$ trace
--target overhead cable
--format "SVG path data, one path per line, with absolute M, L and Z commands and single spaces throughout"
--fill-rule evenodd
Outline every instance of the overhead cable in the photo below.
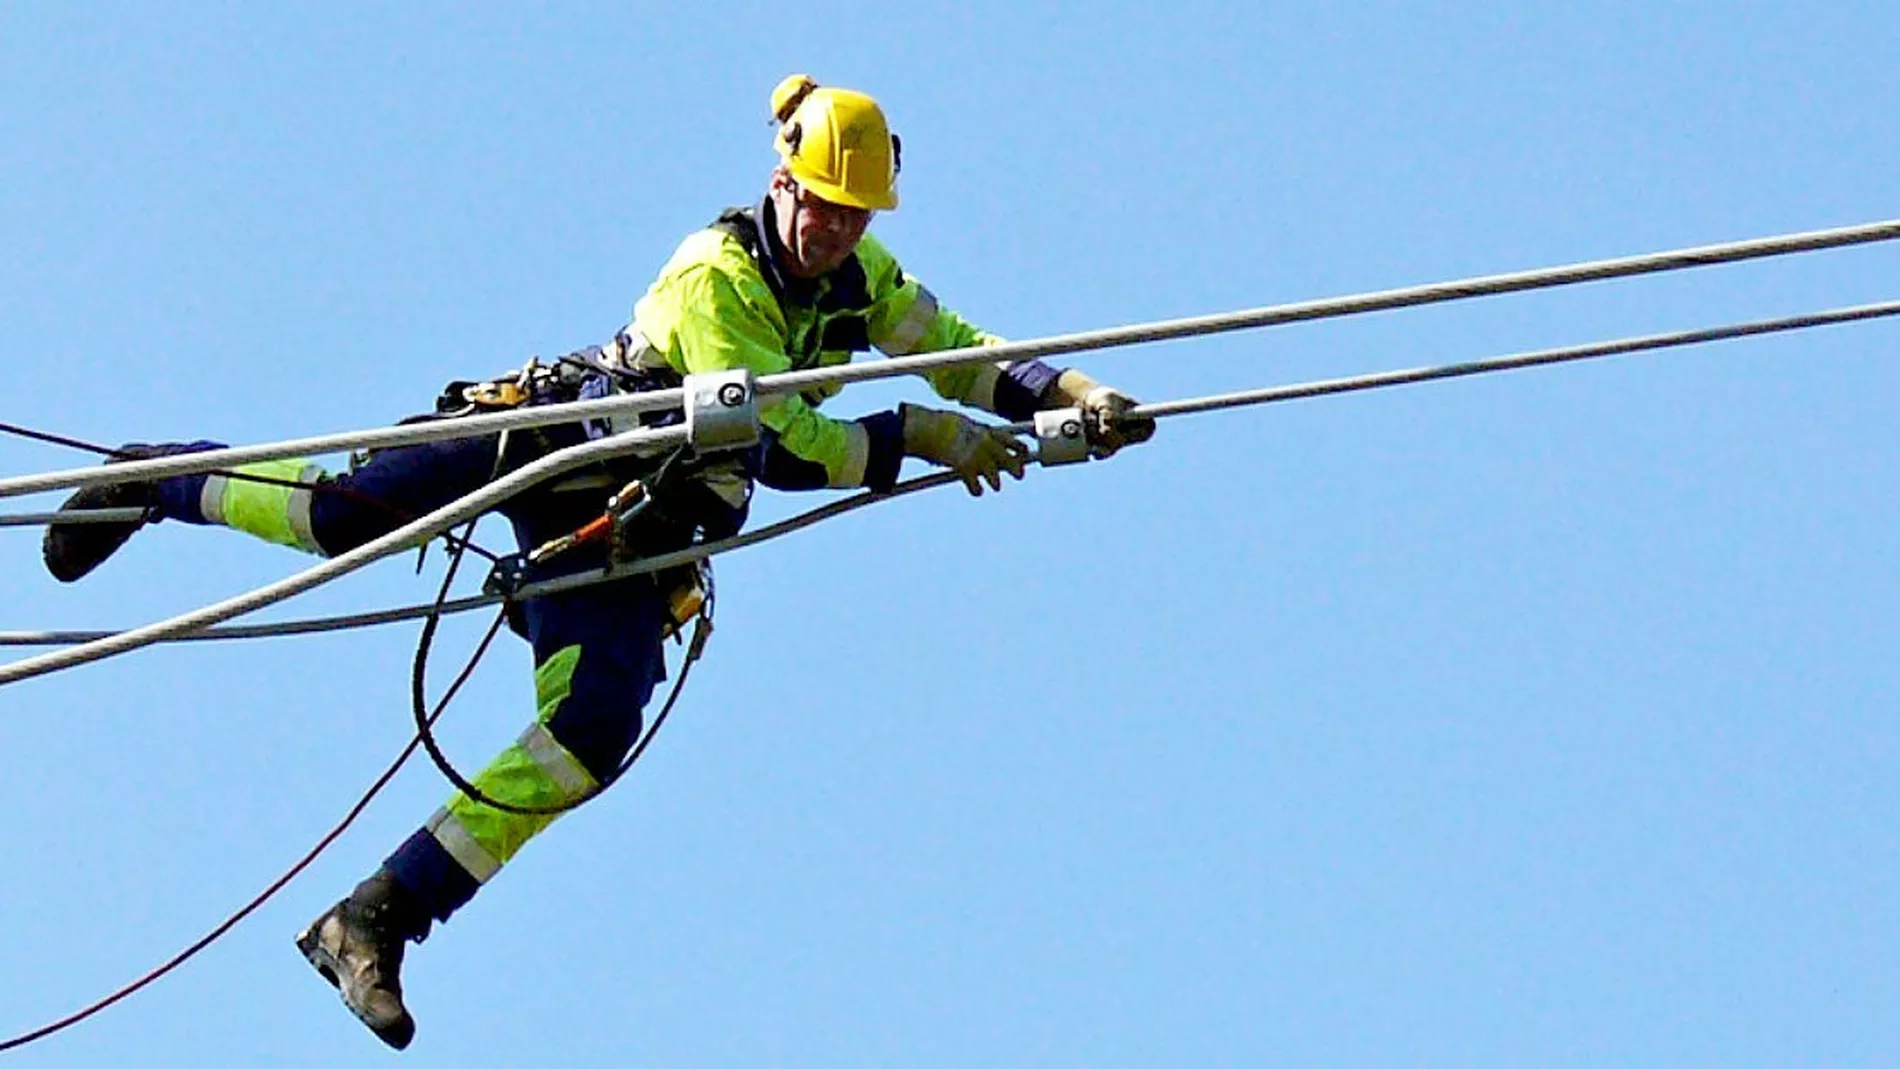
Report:
M 767 541 L 858 509 L 924 490 L 962 481 L 954 472 L 940 471 L 897 483 L 889 492 L 864 491 L 733 537 L 619 565 L 609 571 L 585 573 L 525 584 L 514 593 L 516 601 L 545 596 L 588 585 L 619 580 L 696 561 Z M 329 632 L 421 619 L 429 615 L 432 605 L 421 604 L 407 607 L 269 624 L 213 626 L 156 640 L 163 643 L 266 638 Z M 60 646 L 99 641 L 121 633 L 113 630 L 69 630 L 61 631 L 0 631 L 0 646 Z M 457 614 L 499 604 L 504 596 L 483 594 L 445 601 L 440 610 L 443 615 Z
M 1160 419 L 1224 409 L 1368 390 L 1714 342 L 1900 315 L 1900 300 L 1771 319 L 1526 352 L 1452 364 L 1382 372 L 1141 405 L 1129 414 Z M 523 586 L 515 596 L 522 599 L 548 595 L 690 563 L 769 540 L 878 502 L 959 481 L 953 472 L 938 472 L 899 483 L 890 492 L 862 492 L 743 534 L 595 572 L 581 573 Z M 430 604 L 281 623 L 216 627 L 174 634 L 154 641 L 170 642 L 244 639 L 337 631 L 423 618 L 431 612 Z M 0 631 L 0 646 L 52 646 L 102 642 L 123 632 L 97 631 Z M 445 601 L 439 610 L 444 616 L 498 604 L 500 595 L 480 595 Z M 1018 433 L 1030 433 L 1030 423 L 1008 425 Z
M 676 447 L 687 439 L 684 426 L 638 430 L 574 446 L 545 456 L 473 492 L 400 527 L 390 533 L 297 574 L 239 596 L 168 619 L 71 648 L 31 657 L 0 667 L 0 686 L 134 650 L 172 636 L 192 632 L 277 602 L 352 572 L 378 559 L 420 545 L 461 522 L 477 516 L 542 481 L 585 465 L 644 449 Z
M 410 758 L 423 740 L 415 735 L 338 822 L 317 843 L 259 893 L 194 942 L 158 966 L 107 995 L 51 1023 L 0 1042 L 0 1053 L 26 1046 L 85 1021 L 170 974 L 220 938 L 261 907 L 318 859 L 356 820 Z M 451 683 L 428 716 L 431 727 L 466 682 L 503 623 L 499 617 L 489 627 L 463 671 Z
M 0 527 L 27 526 L 43 526 L 57 524 L 125 523 L 141 521 L 147 518 L 148 510 L 141 508 L 102 508 L 97 509 L 0 515 Z
M 1337 317 L 1900 239 L 1900 219 L 1880 222 L 1488 276 L 1000 344 L 764 376 L 755 385 L 761 395 L 798 393 L 813 386 L 888 378 L 976 363 L 1009 361 Z M 258 461 L 485 435 L 502 430 L 681 408 L 684 392 L 675 388 L 429 422 L 121 463 L 109 471 L 95 467 L 0 479 L 0 497 L 82 486 L 186 474 Z
M 1889 317 L 1900 315 L 1900 300 L 1849 307 L 1794 316 L 1671 333 L 1663 333 L 1503 356 L 1453 364 L 1391 371 L 1137 406 L 1130 414 L 1159 418 L 1454 378 L 1677 347 Z
M 579 466 L 639 449 L 675 446 L 686 437 L 682 428 L 633 432 L 563 450 L 536 461 L 474 493 L 407 524 L 385 536 L 288 579 L 172 619 L 130 631 L 100 635 L 73 649 L 32 658 L 0 668 L 0 685 L 159 642 L 175 640 L 219 622 L 281 600 L 434 537 L 463 520 L 473 518 L 528 486 Z M 1900 314 L 1900 302 L 1886 302 L 1792 317 L 1539 351 L 1449 365 L 1393 371 L 1145 405 L 1134 409 L 1131 414 L 1162 418 L 1235 407 L 1364 390 L 1710 342 Z M 205 936 L 152 972 L 85 1008 L 47 1026 L 0 1043 L 0 1052 L 18 1048 L 78 1023 L 138 991 L 185 962 L 263 904 L 342 833 L 410 755 L 417 743 L 413 740 L 342 821 L 313 850 L 263 892 Z M 1747 246 L 1762 246 L 1764 241 L 1669 254 L 1685 261 L 1669 265 L 1583 275 L 1557 282 L 1500 284 L 1538 273 L 1471 280 L 1470 285 L 1497 285 L 1482 292 L 1504 292 L 1637 273 L 1893 238 L 1900 235 L 1900 222 L 1873 227 L 1791 236 L 1815 242 L 1797 247 L 1733 254 Z M 616 579 L 752 544 L 895 495 L 891 493 L 855 495 L 745 536 L 639 562 L 599 574 L 574 576 L 525 588 L 522 597 Z M 1203 328 L 1106 341 L 1118 331 L 1095 332 L 1093 343 L 1046 349 L 1039 353 L 1011 353 L 1004 345 L 964 359 L 1007 359 L 1154 340 L 1307 319 L 1481 295 L 1479 291 L 1399 300 L 1394 296 L 1408 291 L 1385 291 L 1359 300 L 1392 302 L 1345 310 L 1297 314 L 1298 306 L 1282 306 L 1277 319 L 1248 322 L 1233 321 L 1250 313 L 1201 318 Z M 323 620 L 246 629 L 224 629 L 201 636 L 228 638 L 291 632 L 283 629 L 295 626 L 310 631 Z M 912 373 L 917 366 L 891 370 L 892 361 L 884 365 L 863 365 L 881 373 L 859 376 L 804 380 L 803 386 L 822 381 L 848 381 Z M 956 477 L 947 471 L 899 485 L 904 493 L 949 483 Z M 119 467 L 106 482 L 126 481 L 127 476 L 158 477 L 135 469 L 137 464 L 163 462 L 133 462 Z M 442 707 L 467 678 L 472 660 L 425 722 L 432 723 Z M 1819 240 L 1825 236 L 1880 229 L 1892 232 L 1846 240 Z M 35 491 L 16 487 L 26 480 L 0 481 L 0 496 Z M 797 377 L 815 372 L 773 377 L 781 389 L 802 388 Z M 538 410 L 544 415 L 556 407 L 568 408 L 570 412 L 548 423 L 580 418 L 567 405 Z M 215 466 L 244 462 L 231 459 L 236 450 L 226 450 Z M 462 608 L 474 608 L 497 599 L 465 599 Z M 498 630 L 492 625 L 480 643 L 484 649 Z M 393 613 L 371 614 L 397 620 L 405 609 Z M 50 489 L 83 483 L 61 483 L 33 489 Z M 123 518 L 107 520 L 89 517 L 90 522 L 125 522 Z M 30 523 L 29 517 L 12 517 L 13 524 Z M 1717 258 L 1713 253 L 1724 248 L 1730 253 Z M 1153 324 L 1150 328 L 1168 329 L 1170 324 Z M 36 522 L 52 522 L 51 516 L 42 516 Z M 1205 325 L 1228 319 L 1229 325 Z M 1580 271 L 1593 265 L 1579 265 L 1572 271 Z M 1327 303 L 1311 302 L 1308 308 Z

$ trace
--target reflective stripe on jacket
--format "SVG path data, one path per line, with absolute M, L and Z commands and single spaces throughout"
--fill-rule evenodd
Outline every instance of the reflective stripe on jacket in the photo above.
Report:
M 660 361 L 680 375 L 746 368 L 760 375 L 841 364 L 872 347 L 893 356 L 999 343 L 1002 339 L 986 333 L 940 303 L 875 237 L 867 234 L 844 265 L 816 280 L 799 280 L 779 270 L 770 200 L 749 211 L 728 211 L 717 223 L 686 238 L 636 305 L 628 340 L 649 350 L 639 358 Z M 888 487 L 902 458 L 901 427 L 894 411 L 848 421 L 830 418 L 816 409 L 840 387 L 827 385 L 766 403 L 761 419 L 788 457 L 767 464 L 763 481 L 782 486 Z M 1034 360 L 1007 366 L 981 364 L 927 373 L 925 377 L 940 396 L 1020 420 L 1035 409 L 1056 371 Z M 814 469 L 806 475 L 795 470 L 801 463 Z

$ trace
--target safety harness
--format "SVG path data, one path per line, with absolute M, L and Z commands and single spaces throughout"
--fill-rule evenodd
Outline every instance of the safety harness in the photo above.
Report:
M 632 476 L 623 465 L 606 465 L 626 481 L 608 497 L 601 512 L 571 530 L 548 539 L 529 550 L 496 559 L 484 585 L 486 592 L 503 595 L 502 618 L 518 633 L 526 633 L 526 621 L 516 594 L 545 566 L 583 547 L 593 547 L 607 565 L 648 557 L 706 536 L 689 499 L 696 479 L 712 466 L 731 463 L 727 450 L 758 442 L 757 401 L 748 372 L 737 374 L 686 377 L 683 413 L 689 442 L 659 457 L 631 457 Z M 621 764 L 601 781 L 596 791 L 553 806 L 520 806 L 489 796 L 456 769 L 433 738 L 424 689 L 427 659 L 460 553 L 453 553 L 433 610 L 426 616 L 412 668 L 412 704 L 419 739 L 438 769 L 469 800 L 500 811 L 522 815 L 552 815 L 572 809 L 618 780 L 639 758 L 669 714 L 713 629 L 713 572 L 707 559 L 654 572 L 650 578 L 666 601 L 669 619 L 661 635 L 686 643 L 684 661 L 661 711 Z M 537 359 L 510 375 L 488 381 L 457 381 L 445 388 L 430 419 L 450 419 L 523 406 L 571 401 L 661 385 L 652 376 L 611 366 L 600 349 L 572 353 L 546 366 Z M 614 433 L 602 420 L 580 424 L 588 439 Z M 558 424 L 536 446 L 557 449 Z M 568 480 L 549 488 L 550 494 L 579 489 Z M 497 450 L 498 469 L 509 452 L 505 438 Z
M 634 456 L 565 478 L 537 491 L 563 495 L 584 491 L 609 490 L 603 511 L 578 527 L 522 552 L 505 555 L 496 560 L 483 587 L 489 593 L 511 596 L 541 567 L 580 547 L 606 544 L 609 562 L 624 562 L 693 541 L 696 526 L 682 509 L 669 508 L 666 501 L 703 466 L 684 446 L 661 456 Z M 455 380 L 444 387 L 431 413 L 407 421 L 451 419 L 530 406 L 564 403 L 656 388 L 653 376 L 613 366 L 598 347 L 567 354 L 547 364 L 534 357 L 519 369 L 489 380 Z M 603 437 L 617 430 L 609 420 L 593 419 L 574 424 L 505 433 L 498 450 L 498 470 L 510 453 L 509 433 L 530 435 L 531 444 L 515 451 L 531 459 L 574 443 L 560 440 L 577 426 L 587 440 Z M 690 623 L 703 601 L 707 582 L 696 567 L 682 566 L 654 576 L 674 608 L 675 627 Z
M 868 313 L 872 303 L 868 277 L 855 251 L 827 275 L 828 287 L 816 298 L 815 307 L 820 317 L 820 327 L 808 333 L 798 351 L 789 353 L 795 369 L 814 365 L 821 351 L 867 352 L 871 348 Z M 711 226 L 733 237 L 754 261 L 774 298 L 781 304 L 813 305 L 814 301 L 798 292 L 812 285 L 786 276 L 770 252 L 760 221 L 761 207 L 724 211 Z

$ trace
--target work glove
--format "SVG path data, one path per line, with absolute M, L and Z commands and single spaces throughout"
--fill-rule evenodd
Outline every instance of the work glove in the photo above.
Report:
M 1127 412 L 1138 405 L 1135 399 L 1116 389 L 1101 384 L 1079 370 L 1069 369 L 1061 373 L 1045 403 L 1048 408 L 1078 407 L 1081 411 L 1091 454 L 1098 458 L 1111 457 L 1125 445 L 1136 444 L 1149 440 L 1155 432 L 1155 421 L 1152 417 L 1126 416 Z
M 918 457 L 950 468 L 960 476 L 971 495 L 980 496 L 986 480 L 992 490 L 1000 491 L 1002 484 L 1000 476 L 1004 471 L 1020 481 L 1030 454 L 1027 445 L 1005 429 L 981 424 L 955 413 L 906 403 L 901 408 L 903 447 L 906 455 Z

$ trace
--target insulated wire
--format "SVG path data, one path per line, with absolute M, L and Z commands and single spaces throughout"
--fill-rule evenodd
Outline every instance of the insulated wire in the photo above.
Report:
M 125 508 L 108 508 L 0 515 L 0 527 L 29 526 L 44 526 L 56 524 L 87 524 L 140 522 L 148 517 L 148 509 L 129 507 Z
M 592 462 L 607 460 L 641 448 L 677 446 L 686 440 L 683 426 L 634 431 L 564 449 L 529 463 L 476 491 L 365 544 L 287 578 L 230 599 L 165 620 L 60 651 L 23 659 L 0 667 L 0 686 L 138 649 L 174 635 L 191 632 L 277 602 L 357 570 L 378 559 L 421 544 L 457 524 L 474 517 L 546 479 Z
M 1159 419 L 1217 410 L 1368 390 L 1698 344 L 1900 315 L 1900 300 L 1680 332 L 1655 334 L 1430 367 L 1391 371 L 1136 406 L 1129 414 Z M 959 481 L 953 472 L 938 472 L 897 484 L 889 493 L 863 492 L 739 536 L 603 570 L 524 586 L 516 597 L 542 596 L 689 563 L 763 542 L 878 502 Z M 362 627 L 426 617 L 436 608 L 430 604 L 403 608 L 272 624 L 212 628 L 169 636 L 160 641 L 203 641 L 305 634 Z M 0 632 L 0 646 L 36 646 L 102 642 L 124 632 L 104 631 L 43 631 L 39 632 Z M 500 602 L 499 595 L 482 595 L 442 602 L 441 614 L 461 613 Z M 1015 432 L 1033 432 L 1033 424 L 1009 424 Z
M 469 801 L 506 813 L 528 816 L 558 816 L 586 804 L 620 781 L 640 759 L 669 716 L 682 692 L 692 669 L 702 653 L 712 627 L 713 593 L 710 571 L 705 573 L 706 599 L 694 621 L 694 629 L 679 670 L 656 717 L 621 762 L 589 792 L 548 806 L 524 806 L 499 800 L 481 790 L 455 767 L 434 738 L 431 719 L 425 717 L 426 707 L 424 690 L 427 660 L 441 615 L 439 599 L 435 611 L 426 618 L 413 662 L 411 681 L 412 703 L 418 738 L 439 772 Z M 446 594 L 450 582 L 446 577 L 438 597 Z M 497 620 L 505 620 L 505 611 L 497 614 Z
M 350 487 L 219 469 L 210 469 L 205 473 L 239 481 L 346 496 L 365 505 L 406 520 L 413 519 L 414 515 L 384 500 Z M 150 517 L 148 510 L 140 508 L 110 508 L 0 517 L 0 526 L 50 525 L 57 523 L 117 523 L 140 522 Z M 125 451 L 80 439 L 0 421 L 0 432 L 105 456 L 110 459 L 128 457 Z M 467 545 L 467 549 L 493 562 L 499 556 L 478 545 Z M 452 536 L 444 536 L 451 546 L 459 545 Z M 120 482 L 124 479 L 115 478 L 107 481 Z
M 1900 312 L 1900 301 L 1810 315 L 1665 335 L 1659 335 L 1498 358 L 1430 368 L 1422 368 L 1223 395 L 1136 407 L 1130 414 L 1161 418 L 1222 408 L 1371 389 L 1443 378 L 1449 378 L 1647 350 L 1681 346 L 1723 339 L 1894 315 Z M 41 1028 L 0 1043 L 0 1052 L 11 1050 L 53 1034 L 84 1020 L 138 991 L 179 967 L 260 907 L 306 868 L 352 824 L 413 753 L 426 736 L 426 730 L 417 734 L 336 827 L 299 861 L 250 902 L 192 945 L 165 963 L 132 983 L 79 1011 Z M 334 573 L 298 585 L 294 582 L 326 570 L 323 565 L 312 569 L 288 582 L 175 619 L 195 622 L 204 617 L 224 619 L 255 607 L 248 604 L 266 590 L 289 586 L 283 597 L 336 577 L 380 557 L 399 550 L 422 529 L 435 525 L 444 530 L 461 519 L 479 516 L 481 510 L 467 511 L 476 499 L 487 500 L 489 495 L 477 492 L 329 563 L 340 564 L 347 558 L 362 556 Z M 498 613 L 468 663 L 424 722 L 425 729 L 432 724 L 470 676 L 502 624 L 502 615 Z M 843 502 L 837 502 L 786 522 L 778 534 L 818 521 L 817 513 L 835 515 L 870 502 L 865 495 Z M 552 464 L 558 458 L 550 456 L 492 485 L 490 491 L 507 483 L 511 493 L 517 480 L 531 469 L 550 468 L 545 473 L 537 472 L 535 480 L 587 461 L 568 456 L 560 457 L 576 464 Z M 129 638 L 135 632 L 124 632 L 87 645 L 94 646 L 116 645 L 128 649 L 167 637 L 161 633 L 169 622 L 138 630 L 153 634 L 134 645 Z M 35 661 L 51 661 L 59 656 L 55 655 L 0 668 L 0 684 L 55 669 L 50 667 L 34 671 L 24 671 Z M 939 474 L 910 482 L 916 484 L 944 485 L 956 477 L 950 473 Z M 562 454 L 583 453 L 589 461 L 598 455 L 611 455 L 608 450 L 583 447 L 567 450 Z M 1472 292 L 1450 296 L 1423 297 L 1405 302 L 1413 304 L 1478 295 Z M 109 652 L 100 652 L 95 656 L 69 660 L 73 663 L 81 663 L 124 650 L 116 647 Z M 650 731 L 628 760 L 628 764 L 637 759 L 652 736 Z M 1705 258 L 1691 260 L 1673 266 L 1686 266 L 1725 261 Z M 1877 237 L 1859 237 L 1859 241 L 1883 240 L 1900 235 L 1900 228 L 1893 233 Z M 671 698 L 656 720 L 654 730 L 662 723 L 672 704 Z M 598 582 L 620 577 L 610 574 L 596 577 L 578 577 Z M 624 435 L 622 445 L 634 444 L 641 435 Z M 234 609 L 224 616 L 217 616 L 217 611 L 241 604 L 249 607 Z M 1728 257 L 1734 259 L 1777 253 L 1754 252 Z M 450 563 L 449 580 L 459 559 L 458 553 Z M 1317 314 L 1302 317 L 1290 314 L 1282 323 L 1297 318 L 1318 318 Z M 1003 354 L 993 351 L 987 356 L 992 359 L 1000 358 Z M 647 571 L 654 566 L 649 562 L 640 562 Z M 1514 276 L 1495 276 L 1492 283 Z M 1616 277 L 1609 273 L 1584 277 Z M 871 498 L 878 500 L 895 495 L 885 494 Z M 1532 284 L 1526 283 L 1511 288 L 1530 288 Z M 1091 347 L 1127 342 L 1103 342 Z M 180 631 L 190 628 L 190 623 L 178 626 Z M 1665 270 L 1669 267 L 1651 267 L 1646 270 Z M 1238 329 L 1237 325 L 1212 329 Z M 1679 255 L 1693 258 L 1693 251 Z M 1812 248 L 1830 247 L 1816 243 Z M 1381 307 L 1402 307 L 1396 303 Z M 1489 292 L 1509 292 L 1509 288 Z M 1211 329 L 1193 332 L 1211 333 Z M 597 447 L 607 443 L 589 443 Z M 449 587 L 446 579 L 443 590 Z
M 0 1043 L 0 1054 L 31 1043 L 84 1021 L 173 972 L 255 912 L 304 871 L 351 826 L 416 751 L 422 739 L 415 735 L 337 824 L 305 854 L 250 901 L 188 947 L 160 965 L 116 991 L 59 1020 Z M 498 632 L 501 622 L 499 617 L 491 625 L 461 674 L 452 682 L 428 718 L 432 726 L 469 677 Z
M 1158 418 L 1382 388 L 1656 350 L 1891 317 L 1900 315 L 1900 301 L 1888 301 L 1785 317 L 1678 332 L 1648 335 L 1516 354 L 1452 364 L 1391 371 L 1138 406 L 1133 413 Z
M 581 574 L 524 585 L 514 596 L 523 600 L 622 579 L 704 559 L 766 541 L 873 504 L 960 481 L 956 473 L 942 471 L 902 481 L 886 492 L 862 492 L 734 537 L 620 565 L 608 571 Z M 159 640 L 164 643 L 262 638 L 329 632 L 420 619 L 428 615 L 432 606 L 420 604 L 401 608 L 262 625 L 236 625 L 212 627 Z M 55 646 L 97 641 L 122 633 L 108 630 L 74 631 L 0 632 L 0 646 Z M 440 611 L 447 616 L 501 603 L 504 596 L 484 594 L 445 601 Z
M 1033 339 L 996 345 L 763 376 L 754 384 L 761 394 L 797 393 L 811 387 L 901 376 L 971 364 L 1009 361 L 1346 316 L 1900 239 L 1900 219 L 1539 269 Z M 0 479 L 0 497 L 94 484 L 157 478 L 264 460 L 484 435 L 501 430 L 682 408 L 685 398 L 683 389 L 669 389 L 392 427 L 124 463 L 105 476 L 95 467 Z
M 417 679 L 416 734 L 333 828 L 301 858 L 252 899 L 203 936 L 159 966 L 112 993 L 56 1021 L 0 1043 L 0 1054 L 32 1043 L 80 1023 L 158 981 L 180 967 L 256 911 L 302 873 L 347 830 L 422 745 L 426 747 L 442 771 L 476 801 L 518 812 L 487 797 L 460 778 L 437 748 L 432 732 L 438 720 L 481 662 L 506 619 L 504 613 L 497 613 L 468 659 L 439 700 L 425 713 L 420 697 L 420 679 L 431 628 L 427 630 L 417 653 Z M 710 573 L 705 574 L 705 600 L 668 696 L 651 724 L 611 775 L 596 791 L 547 813 L 560 813 L 593 799 L 620 780 L 644 755 L 671 714 L 710 635 L 716 594 Z M 440 591 L 445 595 L 458 571 L 463 549 L 452 551 Z M 458 545 L 468 547 L 476 520 L 471 522 Z

